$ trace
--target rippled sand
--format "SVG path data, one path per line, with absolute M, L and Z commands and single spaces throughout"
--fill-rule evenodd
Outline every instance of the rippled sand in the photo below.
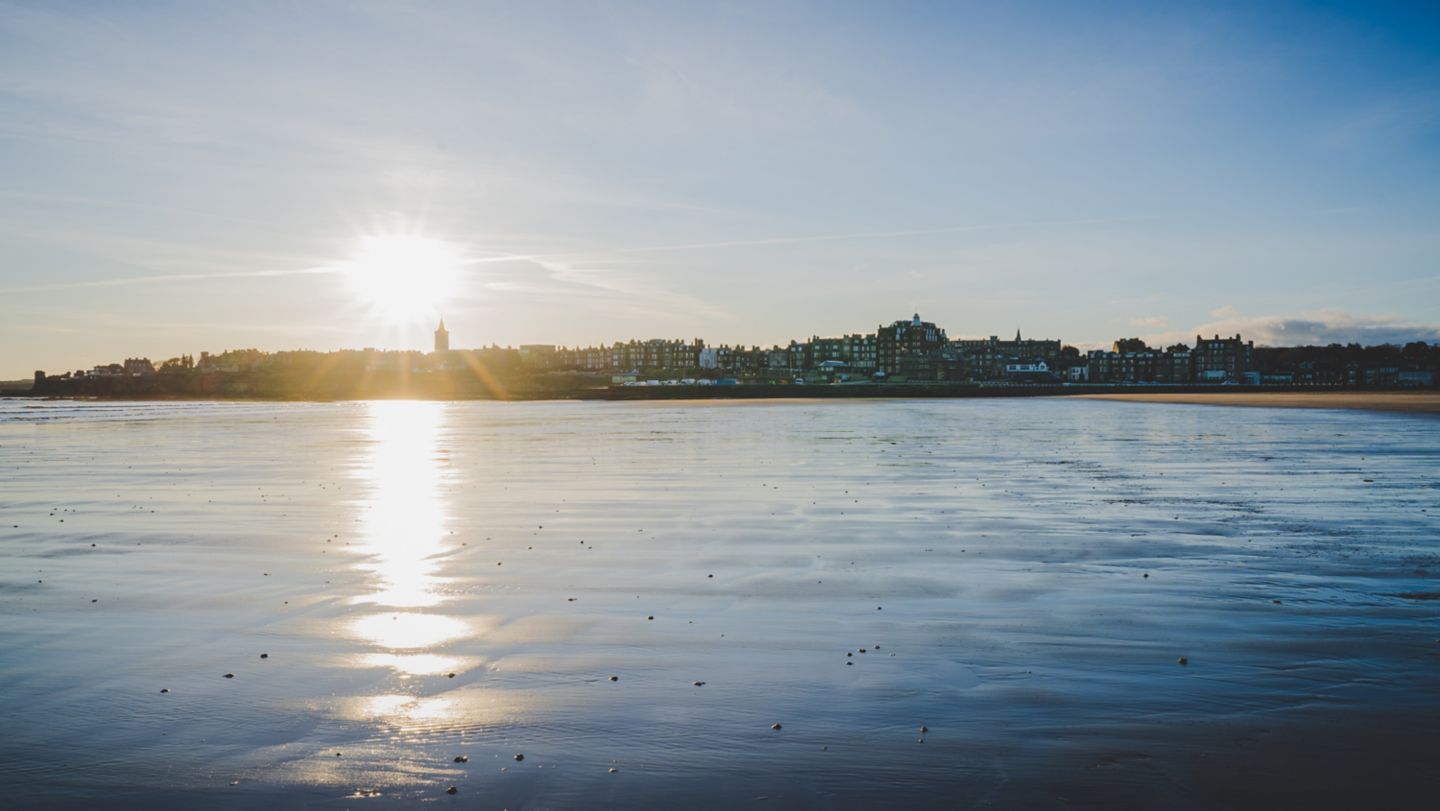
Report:
M 1440 522 L 1440 424 L 1425 416 L 1143 405 L 1048 399 L 746 404 L 744 408 L 636 403 L 131 404 L 0 402 L 0 797 L 21 807 L 407 807 L 433 802 L 488 808 L 1154 806 L 1426 804 L 1440 778 Z

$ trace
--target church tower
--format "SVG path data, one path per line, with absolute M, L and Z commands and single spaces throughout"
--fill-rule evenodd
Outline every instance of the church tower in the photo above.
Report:
M 449 334 L 442 317 L 434 334 L 434 352 L 439 353 L 448 352 L 450 348 L 449 341 Z

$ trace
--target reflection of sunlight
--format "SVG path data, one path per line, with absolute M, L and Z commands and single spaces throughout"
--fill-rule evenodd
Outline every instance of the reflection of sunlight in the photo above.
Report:
M 432 647 L 467 635 L 470 629 L 469 625 L 458 618 L 446 616 L 407 612 L 398 614 L 374 614 L 361 617 L 352 624 L 352 628 L 358 636 L 379 646 L 392 649 L 411 649 Z
M 387 653 L 370 653 L 359 658 L 359 663 L 366 666 L 390 668 L 400 673 L 411 675 L 424 675 L 441 674 L 468 669 L 474 666 L 473 660 L 452 656 L 421 653 L 409 654 Z
M 393 693 L 353 697 L 341 701 L 337 708 L 339 717 L 355 721 L 378 722 L 401 734 L 427 734 L 431 737 L 460 735 L 480 729 L 512 727 L 542 710 L 531 695 L 523 691 L 488 689 L 471 685 L 445 694 L 424 697 Z
M 369 403 L 369 452 L 361 473 L 369 488 L 369 500 L 363 504 L 364 551 L 370 555 L 362 567 L 376 573 L 382 587 L 366 599 L 381 605 L 410 608 L 433 606 L 443 599 L 434 589 L 437 582 L 435 556 L 440 552 L 445 520 L 444 505 L 441 495 L 442 476 L 437 459 L 437 444 L 444 417 L 443 403 L 397 401 Z

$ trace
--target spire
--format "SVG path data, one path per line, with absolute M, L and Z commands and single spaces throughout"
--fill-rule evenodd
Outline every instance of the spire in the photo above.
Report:
M 1018 327 L 1015 340 L 1018 344 L 1022 340 L 1021 336 L 1021 332 Z
M 438 332 L 442 332 L 446 331 L 445 323 L 444 323 L 443 317 L 439 320 L 439 324 L 436 331 Z

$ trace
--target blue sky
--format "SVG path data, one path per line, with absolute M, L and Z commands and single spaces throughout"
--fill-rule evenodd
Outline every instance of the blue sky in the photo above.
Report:
M 1368 4 L 944 3 L 0 3 L 0 377 L 221 348 L 425 347 L 429 324 L 392 324 L 367 308 L 336 272 L 363 236 L 401 228 L 449 241 L 470 258 L 456 295 L 440 304 L 456 345 L 599 342 L 661 336 L 756 344 L 870 329 L 918 310 L 957 337 L 1024 332 L 1091 347 L 1131 334 L 1166 341 L 1237 329 L 1261 342 L 1440 340 L 1440 14 L 1425 8 Z

